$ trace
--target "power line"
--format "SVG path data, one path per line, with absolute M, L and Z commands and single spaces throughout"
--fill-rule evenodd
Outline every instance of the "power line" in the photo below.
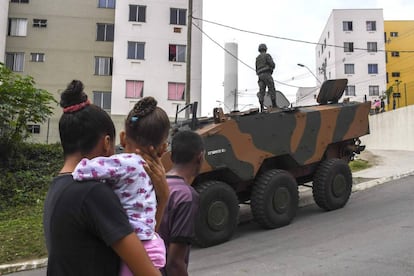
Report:
M 204 35 L 214 43 L 222 49 L 231 56 L 244 65 L 255 72 L 256 72 L 255 68 L 254 68 L 245 62 L 240 59 L 232 53 L 229 51 L 218 42 L 211 37 L 197 25 L 194 23 L 192 23 L 195 28 L 196 28 Z M 280 84 L 286 86 L 297 88 L 299 88 L 302 86 L 298 86 L 292 85 L 275 80 L 274 80 L 275 82 Z M 196 18 L 194 17 L 194 19 L 198 19 Z
M 316 42 L 312 42 L 298 39 L 289 38 L 278 36 L 267 34 L 261 33 L 259 32 L 242 29 L 235 27 L 216 22 L 196 17 L 192 18 L 198 20 L 205 22 L 219 26 L 230 29 L 251 34 L 259 35 L 261 36 L 279 39 L 284 40 L 301 43 L 315 45 L 327 46 L 331 47 L 340 48 L 346 48 L 343 46 L 335 45 Z M 398 52 L 407 53 L 414 53 L 414 50 L 399 50 L 400 51 Z M 354 47 L 354 50 L 361 50 L 368 51 L 368 48 L 364 48 Z M 378 50 L 376 51 L 383 52 L 389 52 L 398 51 L 398 50 L 387 50 L 383 49 L 385 50 Z

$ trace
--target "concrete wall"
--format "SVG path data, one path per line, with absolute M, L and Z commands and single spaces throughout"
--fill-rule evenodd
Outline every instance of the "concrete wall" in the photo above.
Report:
M 370 130 L 371 134 L 361 138 L 362 141 L 366 146 L 368 150 L 377 149 L 402 150 L 414 150 L 414 125 L 412 122 L 411 118 L 414 118 L 414 105 L 370 116 L 369 120 L 370 124 Z

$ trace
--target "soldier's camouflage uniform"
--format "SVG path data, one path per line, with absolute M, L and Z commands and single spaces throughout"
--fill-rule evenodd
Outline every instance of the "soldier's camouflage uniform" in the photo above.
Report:
M 259 54 L 256 59 L 256 71 L 258 78 L 259 91 L 257 94 L 262 109 L 265 94 L 266 92 L 266 87 L 268 88 L 268 92 L 270 96 L 272 101 L 273 107 L 276 107 L 276 92 L 272 75 L 273 71 L 275 67 L 275 64 L 270 54 L 269 54 L 264 51 Z

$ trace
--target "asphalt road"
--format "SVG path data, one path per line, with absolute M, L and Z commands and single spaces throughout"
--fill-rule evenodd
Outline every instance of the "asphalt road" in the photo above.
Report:
M 296 218 L 289 226 L 272 230 L 262 230 L 253 222 L 242 225 L 232 240 L 224 244 L 206 249 L 193 249 L 190 264 L 190 274 L 199 276 L 206 275 L 334 275 L 387 275 L 414 275 L 414 176 L 390 182 L 367 190 L 354 193 L 345 208 L 330 212 L 321 211 L 315 204 L 300 209 Z
M 271 230 L 263 230 L 253 222 L 243 223 L 232 240 L 224 244 L 204 249 L 194 248 L 191 254 L 190 267 L 190 275 L 202 276 L 207 275 L 294 275 L 347 275 L 382 275 L 387 276 L 414 275 L 414 175 L 352 194 L 350 201 L 343 209 L 330 212 L 324 212 L 315 205 L 300 208 L 296 217 L 292 224 L 282 228 Z M 45 275 L 45 269 L 10 274 L 14 276 L 36 276 Z

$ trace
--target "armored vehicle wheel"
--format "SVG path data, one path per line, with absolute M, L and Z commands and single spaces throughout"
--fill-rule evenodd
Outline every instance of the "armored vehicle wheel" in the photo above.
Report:
M 313 192 L 313 197 L 317 205 L 321 208 L 328 211 L 341 208 L 346 204 L 352 191 L 352 174 L 348 165 L 344 160 L 333 158 L 322 162 L 316 172 L 314 178 L 312 190 Z
M 195 226 L 195 242 L 202 247 L 207 247 L 225 242 L 231 238 L 238 224 L 238 216 L 239 208 L 237 196 L 235 192 L 230 186 L 223 182 L 217 181 L 207 181 L 196 185 L 195 188 L 199 194 L 199 211 L 196 217 Z
M 264 228 L 270 229 L 283 226 L 289 224 L 295 216 L 298 205 L 299 195 L 296 181 L 292 175 L 286 171 L 280 170 L 270 170 L 259 177 L 253 188 L 251 198 L 251 207 L 253 216 L 257 223 Z

